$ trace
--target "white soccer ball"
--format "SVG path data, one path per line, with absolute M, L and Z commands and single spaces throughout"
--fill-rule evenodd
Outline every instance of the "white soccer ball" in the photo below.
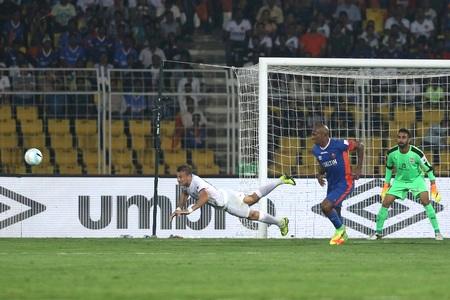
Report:
M 31 165 L 32 166 L 38 165 L 41 163 L 42 159 L 42 154 L 39 149 L 33 148 L 31 148 L 26 151 L 24 158 L 27 164 Z

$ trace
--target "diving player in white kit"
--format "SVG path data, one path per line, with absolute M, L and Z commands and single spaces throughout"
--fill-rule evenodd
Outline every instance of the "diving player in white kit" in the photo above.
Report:
M 208 203 L 213 206 L 222 208 L 230 214 L 235 216 L 265 223 L 269 225 L 273 224 L 279 226 L 282 237 L 288 235 L 288 218 L 278 218 L 262 211 L 249 209 L 253 204 L 257 203 L 260 199 L 268 194 L 274 189 L 280 185 L 285 184 L 295 185 L 296 183 L 292 177 L 285 175 L 281 176 L 277 182 L 270 183 L 261 187 L 250 195 L 246 195 L 242 192 L 235 191 L 216 188 L 200 177 L 192 173 L 191 167 L 187 165 L 182 165 L 177 168 L 177 180 L 182 190 L 182 195 L 178 208 L 171 214 L 171 220 L 175 217 L 181 215 L 187 215 L 199 208 Z M 195 199 L 196 203 L 186 209 L 188 197 Z

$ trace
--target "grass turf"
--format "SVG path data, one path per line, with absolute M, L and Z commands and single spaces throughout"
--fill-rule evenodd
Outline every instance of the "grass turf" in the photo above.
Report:
M 450 299 L 450 291 L 446 285 L 450 276 L 450 240 L 439 242 L 429 239 L 403 239 L 375 241 L 349 240 L 346 245 L 335 247 L 329 246 L 327 240 L 302 240 L 298 239 L 270 240 L 240 239 L 14 239 L 2 238 L 0 242 L 0 299 L 233 299 L 420 299 Z

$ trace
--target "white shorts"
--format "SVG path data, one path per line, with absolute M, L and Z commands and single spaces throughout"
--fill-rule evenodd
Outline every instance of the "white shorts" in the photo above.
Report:
M 250 208 L 245 202 L 244 204 L 244 199 L 246 195 L 242 192 L 237 192 L 229 190 L 223 190 L 224 197 L 225 199 L 225 203 L 224 210 L 230 214 L 241 218 L 248 218 L 248 217 L 250 213 Z

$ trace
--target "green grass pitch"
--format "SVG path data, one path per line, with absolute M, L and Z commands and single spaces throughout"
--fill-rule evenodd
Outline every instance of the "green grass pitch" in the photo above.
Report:
M 350 240 L 344 246 L 330 247 L 327 240 L 276 239 L 263 240 L 249 239 L 13 239 L 2 238 L 0 242 L 0 299 L 193 299 L 387 299 L 450 299 L 450 290 L 448 281 L 450 277 L 450 240 L 439 242 L 429 239 L 388 239 L 380 241 Z

